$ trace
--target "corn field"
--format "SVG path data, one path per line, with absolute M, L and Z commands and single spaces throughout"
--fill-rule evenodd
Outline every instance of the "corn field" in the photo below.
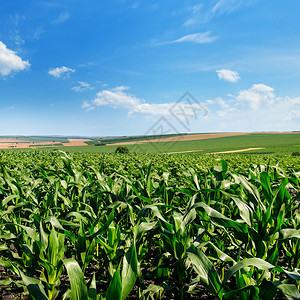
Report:
M 239 299 L 243 300 L 300 299 L 299 287 L 300 279 L 300 158 L 288 156 L 279 157 L 236 155 L 211 156 L 205 155 L 114 155 L 72 154 L 56 151 L 6 152 L 2 151 L 0 157 L 0 292 L 4 299 L 36 299 L 40 300 L 67 299 L 78 300 L 97 299 Z

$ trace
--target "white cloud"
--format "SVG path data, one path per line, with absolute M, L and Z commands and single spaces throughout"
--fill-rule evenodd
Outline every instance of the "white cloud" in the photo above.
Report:
M 214 102 L 216 101 L 210 99 L 206 100 L 206 102 L 207 105 L 212 105 L 216 103 Z
M 91 101 L 91 103 L 85 101 L 81 108 L 88 110 L 94 109 L 96 107 L 102 107 L 107 106 L 116 109 L 126 109 L 129 116 L 135 114 L 142 114 L 152 116 L 166 116 L 171 114 L 171 108 L 173 113 L 178 113 L 178 116 L 182 114 L 182 118 L 186 118 L 186 114 L 183 112 L 188 112 L 194 114 L 196 110 L 204 110 L 202 105 L 196 107 L 189 104 L 183 103 L 177 103 L 173 102 L 169 103 L 148 103 L 144 100 L 137 97 L 126 92 L 124 92 L 130 88 L 122 85 L 113 89 L 100 91 L 95 99 Z
M 37 40 L 43 35 L 44 31 L 41 27 L 39 27 L 33 32 L 32 36 L 32 40 Z
M 26 19 L 25 15 L 22 15 L 17 14 L 13 15 L 10 15 L 10 20 L 13 24 L 13 25 L 17 27 L 21 22 L 22 21 L 26 20 Z
M 92 90 L 95 88 L 93 87 L 89 84 L 85 82 L 79 81 L 78 82 L 79 85 L 72 88 L 72 90 L 76 91 L 77 92 L 82 92 L 86 90 Z
M 202 1 L 202 3 L 189 8 L 189 15 L 187 19 L 182 26 L 193 26 L 202 23 L 202 24 L 210 22 L 214 17 L 222 15 L 227 13 L 231 13 L 238 9 L 242 6 L 249 5 L 254 2 L 254 0 L 250 1 L 238 0 L 219 0 L 215 1 Z
M 221 106 L 221 108 L 225 109 L 229 108 L 229 106 L 221 97 L 217 97 L 219 98 L 216 98 L 217 103 Z
M 81 106 L 81 107 L 87 111 L 91 111 L 91 110 L 95 109 L 95 106 L 93 106 L 89 103 L 86 101 L 85 100 Z
M 203 44 L 210 43 L 216 40 L 218 38 L 214 36 L 211 36 L 211 31 L 207 31 L 203 33 L 197 33 L 186 35 L 178 39 L 171 41 L 157 43 L 156 46 L 160 46 L 165 45 L 179 43 L 190 42 L 199 44 Z
M 266 85 L 262 84 L 254 84 L 250 89 L 246 90 L 242 90 L 236 98 L 240 103 L 247 104 L 253 109 L 256 110 L 263 104 L 272 105 L 276 100 L 280 100 L 280 98 L 276 97 L 274 93 L 274 89 Z
M 0 41 L 0 74 L 4 76 L 6 76 L 13 72 L 21 71 L 30 67 L 30 63 L 27 61 L 22 60 L 22 58 L 17 55 L 13 50 L 8 49 L 4 43 Z
M 75 69 L 72 69 L 65 66 L 61 66 L 63 67 L 57 67 L 54 69 L 48 71 L 48 74 L 53 76 L 59 78 L 63 75 L 65 75 L 65 77 L 69 77 L 69 76 L 71 72 L 75 72 Z
M 58 17 L 58 18 L 52 21 L 53 24 L 57 24 L 62 23 L 69 19 L 70 18 L 70 14 L 68 13 L 61 13 Z
M 216 71 L 218 75 L 219 79 L 224 80 L 226 81 L 235 83 L 239 81 L 240 77 L 238 72 L 237 71 L 233 71 L 228 69 L 221 69 L 223 70 L 218 70 Z
M 288 96 L 282 97 L 277 95 L 272 87 L 262 84 L 255 84 L 247 90 L 243 90 L 233 97 L 231 94 L 229 99 L 217 98 L 214 100 L 206 101 L 207 105 L 211 104 L 210 108 L 210 112 L 205 120 L 201 118 L 198 130 L 204 127 L 206 131 L 237 131 L 241 132 L 246 131 L 289 131 L 299 129 L 300 113 L 300 97 L 293 98 Z M 197 128 L 191 129 L 196 132 Z
M 132 95 L 128 94 L 123 91 L 127 90 L 130 87 L 120 86 L 110 90 L 104 90 L 97 93 L 97 97 L 92 101 L 94 105 L 99 106 L 108 106 L 114 108 L 123 108 L 131 110 L 132 109 L 137 106 L 141 104 L 141 100 L 138 98 Z
M 234 11 L 240 7 L 243 3 L 245 1 L 241 0 L 219 0 L 212 9 L 212 12 L 215 13 L 223 14 L 226 13 L 230 13 Z

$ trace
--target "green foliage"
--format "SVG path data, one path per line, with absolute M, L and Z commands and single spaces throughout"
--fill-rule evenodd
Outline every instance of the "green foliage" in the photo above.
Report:
M 226 156 L 227 160 L 220 160 L 218 156 L 103 155 L 83 154 L 67 154 L 59 151 L 47 152 L 0 152 L 0 263 L 3 271 L 0 280 L 1 289 L 8 288 L 13 292 L 19 286 L 33 299 L 129 299 L 133 297 L 141 299 L 188 299 L 191 294 L 196 298 L 205 292 L 210 298 L 225 299 L 299 299 L 300 267 L 300 219 L 299 210 L 300 188 L 300 157 L 286 157 L 244 156 Z
M 122 154 L 128 154 L 129 152 L 129 151 L 128 147 L 124 146 L 118 146 L 115 151 L 115 153 Z

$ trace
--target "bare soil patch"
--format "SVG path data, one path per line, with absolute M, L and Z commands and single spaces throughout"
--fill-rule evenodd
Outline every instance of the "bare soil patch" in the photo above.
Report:
M 259 150 L 264 149 L 266 148 L 247 148 L 243 149 L 235 150 L 225 151 L 219 152 L 209 153 L 206 154 L 219 154 L 232 153 L 245 152 L 255 150 Z
M 68 139 L 69 141 L 69 143 L 61 143 L 65 146 L 86 146 L 88 145 L 84 142 L 90 141 L 92 140 L 86 139 Z
M 56 144 L 61 144 L 64 146 L 87 146 L 86 141 L 91 141 L 88 139 L 69 139 L 69 143 L 60 143 L 59 141 L 45 142 L 31 142 L 18 140 L 6 139 L 5 143 L 3 139 L 1 140 L 0 141 L 0 149 L 24 148 L 35 148 L 33 147 L 39 148 L 43 146 L 49 147 L 54 146 L 52 147 L 56 147 Z
M 208 133 L 200 134 L 182 135 L 169 137 L 157 139 L 145 140 L 141 141 L 125 142 L 120 143 L 108 144 L 108 146 L 117 145 L 142 144 L 142 143 L 155 142 L 165 142 L 184 141 L 188 141 L 199 140 L 210 139 L 226 137 L 236 136 L 247 135 L 252 133 L 241 132 L 237 132 L 239 133 Z
M 174 154 L 187 153 L 196 152 L 200 152 L 204 150 L 188 150 L 186 151 L 180 151 L 176 152 L 162 153 L 163 154 Z

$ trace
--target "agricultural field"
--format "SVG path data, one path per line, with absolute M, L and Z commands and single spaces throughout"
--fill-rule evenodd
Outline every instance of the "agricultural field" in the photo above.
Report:
M 51 137 L 43 136 L 45 137 L 33 136 L 5 136 L 1 137 L 0 135 L 0 149 L 24 149 L 29 148 L 33 149 L 38 148 L 45 148 L 54 147 L 69 146 L 73 147 L 78 146 L 87 146 L 87 143 L 91 141 L 90 139 L 77 138 L 57 137 Z
M 0 292 L 2 299 L 209 299 L 240 299 L 244 300 L 261 299 L 300 299 L 299 287 L 300 279 L 300 156 L 283 154 L 270 155 L 218 154 L 209 155 L 193 154 L 160 155 L 152 154 L 128 154 L 70 153 L 54 150 L 37 151 L 1 150 L 0 155 Z
M 91 139 L 85 138 L 76 138 L 60 137 L 57 139 L 49 137 L 29 137 L 33 140 L 29 141 L 27 137 L 11 137 L 11 143 L 5 142 L 0 136 L 0 149 L 5 148 L 13 151 L 18 150 L 23 151 L 24 147 L 27 151 L 39 149 L 46 150 L 50 147 L 59 150 L 71 152 L 102 153 L 114 153 L 119 145 L 127 147 L 130 153 L 139 153 L 144 154 L 148 153 L 163 154 L 198 153 L 206 154 L 219 153 L 238 153 L 240 152 L 252 154 L 256 153 L 261 154 L 289 154 L 300 151 L 300 132 L 281 133 L 275 132 L 273 133 L 215 133 L 166 135 L 162 136 L 146 136 L 106 138 L 95 138 Z M 28 142 L 21 142 L 22 139 Z
M 300 133 L 250 133 L 248 134 L 222 134 L 210 134 L 208 137 L 207 134 L 189 135 L 180 135 L 175 137 L 151 141 L 142 140 L 139 142 L 121 142 L 121 145 L 127 147 L 131 153 L 139 153 L 144 154 L 148 153 L 163 154 L 190 153 L 197 153 L 201 154 L 233 151 L 242 151 L 243 153 L 256 154 L 290 154 L 300 151 Z M 85 146 L 71 147 L 66 145 L 63 147 L 54 147 L 62 151 L 77 152 L 106 153 L 114 153 L 119 144 L 114 141 L 114 143 L 101 146 Z

